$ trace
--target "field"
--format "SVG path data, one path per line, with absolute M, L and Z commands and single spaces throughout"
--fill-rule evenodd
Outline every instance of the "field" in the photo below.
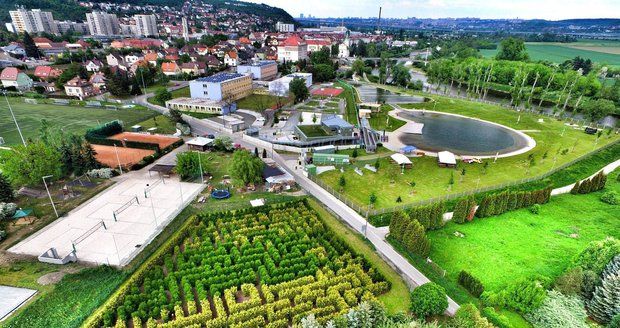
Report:
M 165 134 L 172 134 L 176 133 L 176 127 L 175 123 L 168 117 L 164 115 L 157 115 L 152 118 L 144 120 L 144 121 L 136 123 L 137 125 L 141 125 L 145 131 L 150 128 L 157 127 L 156 133 Z
M 119 147 L 100 145 L 92 145 L 93 150 L 96 152 L 96 156 L 97 161 L 111 168 L 117 168 L 120 161 L 120 165 L 127 168 L 139 162 L 145 157 L 154 154 L 154 150 Z
M 178 98 L 190 97 L 190 91 L 189 87 L 184 87 L 171 91 L 170 90 L 173 99 Z M 165 106 L 165 104 L 157 101 L 156 102 L 155 97 L 154 97 L 147 98 L 147 101 L 152 104 L 161 106 Z M 154 92 L 159 88 L 156 88 L 152 91 Z
M 392 106 L 384 104 L 380 108 L 380 112 L 372 113 L 370 118 L 368 120 L 372 128 L 378 131 L 393 131 L 401 127 L 406 124 L 406 122 L 395 118 L 388 115 L 389 111 L 393 110 Z
M 547 60 L 552 62 L 559 63 L 572 59 L 577 56 L 584 58 L 588 58 L 597 63 L 606 64 L 616 66 L 620 66 L 620 43 L 612 42 L 594 41 L 590 42 L 585 40 L 581 42 L 569 43 L 526 43 L 526 47 L 531 60 Z M 486 57 L 492 57 L 497 53 L 497 49 L 491 50 L 481 50 L 482 55 Z
M 281 98 L 281 104 L 285 104 L 288 100 L 286 98 L 269 95 L 257 94 L 252 94 L 248 96 L 237 101 L 237 109 L 246 109 L 255 111 L 262 112 L 267 109 L 272 109 L 276 107 L 279 98 Z
M 41 104 L 25 104 L 21 98 L 9 98 L 14 113 L 25 139 L 29 138 L 36 137 L 41 124 L 41 120 L 45 119 L 53 126 L 62 127 L 65 132 L 82 134 L 89 128 L 93 127 L 105 122 L 117 119 L 123 121 L 125 126 L 130 126 L 137 123 L 158 115 L 155 112 L 144 109 L 132 109 L 106 110 L 107 109 Z M 15 145 L 21 143 L 18 132 L 5 102 L 0 102 L 0 137 L 4 138 L 7 145 Z
M 502 124 L 519 130 L 523 130 L 537 142 L 536 147 L 527 153 L 506 158 L 501 158 L 496 161 L 488 160 L 487 169 L 481 164 L 466 164 L 459 162 L 457 169 L 439 168 L 435 157 L 412 158 L 413 169 L 402 171 L 385 158 L 380 160 L 380 170 L 376 173 L 364 170 L 364 176 L 357 175 L 351 166 L 345 169 L 344 176 L 347 182 L 343 193 L 361 206 L 367 206 L 370 194 L 375 191 L 377 197 L 376 208 L 390 207 L 442 196 L 453 193 L 470 192 L 479 188 L 495 186 L 505 183 L 515 182 L 542 174 L 608 143 L 617 141 L 619 136 L 603 134 L 597 142 L 596 136 L 587 135 L 580 129 L 567 128 L 562 135 L 564 123 L 534 114 L 522 114 L 518 124 L 517 119 L 520 114 L 494 105 L 473 103 L 465 100 L 459 100 L 438 96 L 431 96 L 438 102 L 434 110 L 470 116 Z M 320 179 L 336 190 L 340 189 L 338 182 L 342 173 L 335 170 L 318 175 Z M 433 103 L 401 105 L 405 108 L 421 108 L 432 109 Z M 373 161 L 357 161 L 354 165 L 362 167 L 366 164 L 373 164 Z M 534 159 L 532 166 L 529 158 L 530 154 Z M 449 184 L 452 175 L 455 184 Z M 402 203 L 396 202 L 400 195 Z M 543 118 L 543 123 L 538 122 L 538 118 Z
M 271 327 L 285 327 L 312 313 L 322 322 L 344 312 L 364 299 L 375 297 L 388 291 L 389 287 L 380 274 L 363 258 L 354 254 L 347 244 L 333 233 L 307 204 L 302 201 L 297 203 L 285 203 L 233 213 L 202 214 L 189 219 L 180 231 L 122 286 L 91 320 L 97 325 L 111 326 L 120 320 L 139 325 L 145 322 L 168 322 L 168 326 L 178 326 L 199 323 L 212 327 L 244 327 L 269 323 Z

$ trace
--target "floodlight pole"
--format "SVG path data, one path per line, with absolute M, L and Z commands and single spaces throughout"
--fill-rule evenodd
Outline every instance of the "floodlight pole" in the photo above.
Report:
M 49 178 L 54 176 L 50 175 L 47 175 L 49 176 L 44 176 L 42 179 L 43 181 L 48 195 L 52 206 L 57 218 L 59 217 L 58 213 L 53 200 L 50 192 L 46 183 L 46 180 L 44 179 Z
M 114 144 L 115 155 L 116 155 L 117 160 L 121 176 L 123 173 L 123 172 L 120 160 L 118 153 L 116 144 Z
M 26 146 L 26 143 L 22 133 L 15 116 L 12 110 L 10 103 L 6 94 L 6 92 L 4 92 L 4 96 L 8 106 L 9 112 L 10 110 L 11 115 L 16 126 L 21 139 L 24 146 Z
M 201 179 L 201 183 L 204 184 L 204 177 L 201 161 L 201 155 L 198 151 L 197 153 L 198 155 L 199 167 Z

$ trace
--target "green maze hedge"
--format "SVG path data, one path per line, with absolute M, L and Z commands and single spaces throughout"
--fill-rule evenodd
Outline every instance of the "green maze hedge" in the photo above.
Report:
M 181 230 L 154 254 L 87 323 L 88 327 L 111 326 L 120 327 L 145 325 L 149 327 L 184 327 L 194 325 L 206 327 L 287 327 L 314 313 L 320 322 L 325 322 L 335 316 L 343 314 L 363 300 L 372 298 L 389 290 L 390 286 L 384 279 L 362 256 L 358 256 L 345 242 L 328 229 L 321 219 L 307 204 L 305 200 L 229 212 L 199 215 L 188 220 Z

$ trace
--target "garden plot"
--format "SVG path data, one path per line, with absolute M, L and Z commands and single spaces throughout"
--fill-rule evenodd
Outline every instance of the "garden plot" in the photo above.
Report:
M 190 218 L 174 237 L 169 240 L 144 267 L 134 274 L 127 283 L 87 324 L 93 326 L 144 326 L 181 327 L 192 325 L 211 327 L 289 327 L 312 313 L 322 323 L 344 313 L 364 300 L 371 299 L 388 291 L 390 287 L 381 274 L 364 258 L 354 253 L 345 242 L 333 233 L 304 200 L 231 212 L 201 215 Z
M 123 181 L 104 191 L 83 205 L 8 250 L 13 253 L 39 256 L 52 247 L 63 257 L 75 250 L 78 260 L 91 263 L 124 266 L 136 255 L 202 190 L 203 185 L 181 182 L 176 178 L 160 180 L 156 177 L 150 177 L 145 170 L 125 174 Z M 145 190 L 147 184 L 151 186 L 146 194 Z

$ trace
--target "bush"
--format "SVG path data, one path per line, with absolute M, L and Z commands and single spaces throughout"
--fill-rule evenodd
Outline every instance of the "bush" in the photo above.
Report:
M 620 197 L 617 192 L 613 191 L 608 191 L 603 194 L 600 199 L 604 202 L 611 205 L 618 205 L 620 202 Z
M 529 211 L 533 214 L 539 214 L 541 207 L 539 204 L 536 204 L 532 205 L 529 209 Z
M 484 293 L 483 298 L 491 305 L 502 307 L 507 307 L 521 313 L 528 313 L 540 307 L 546 298 L 546 291 L 540 282 L 535 280 L 523 280 L 510 285 L 501 291 L 496 293 Z
M 453 319 L 450 324 L 450 327 L 455 328 L 492 328 L 495 326 L 481 315 L 478 309 L 472 304 L 468 303 L 461 306 L 457 311 Z
M 620 240 L 610 237 L 603 240 L 590 242 L 584 251 L 581 252 L 575 259 L 573 263 L 585 270 L 592 270 L 598 275 L 600 275 L 605 267 L 615 255 L 620 254 Z
M 497 327 L 500 328 L 511 328 L 512 326 L 509 319 L 505 316 L 499 313 L 492 307 L 485 307 L 482 311 L 482 315 L 486 317 L 489 321 Z
M 112 169 L 108 168 L 103 168 L 99 169 L 94 169 L 87 172 L 86 175 L 92 178 L 110 179 L 113 175 L 113 173 Z
M 448 302 L 446 293 L 444 288 L 437 284 L 432 282 L 430 282 L 418 287 L 411 292 L 410 297 L 411 301 L 410 306 L 411 312 L 416 316 L 420 318 L 425 318 L 432 315 L 441 315 L 448 307 Z
M 613 317 L 620 313 L 620 256 L 616 256 L 606 267 L 602 275 L 602 281 L 600 286 L 596 286 L 591 301 L 588 302 L 587 307 L 588 311 L 593 318 L 602 323 L 609 323 Z
M 472 295 L 476 297 L 480 297 L 484 291 L 484 287 L 480 281 L 480 280 L 475 277 L 466 271 L 462 270 L 458 276 L 458 283 L 467 289 Z
M 620 313 L 617 313 L 612 319 L 608 325 L 607 328 L 620 328 Z
M 579 295 L 582 291 L 584 276 L 583 271 L 580 266 L 569 270 L 557 278 L 554 284 L 554 289 L 566 295 Z
M 550 291 L 548 296 L 543 303 L 541 307 L 524 316 L 534 327 L 549 328 L 580 327 L 587 328 L 588 326 L 585 322 L 587 316 L 585 311 L 583 302 L 578 297 L 572 296 L 566 296 L 557 291 Z

